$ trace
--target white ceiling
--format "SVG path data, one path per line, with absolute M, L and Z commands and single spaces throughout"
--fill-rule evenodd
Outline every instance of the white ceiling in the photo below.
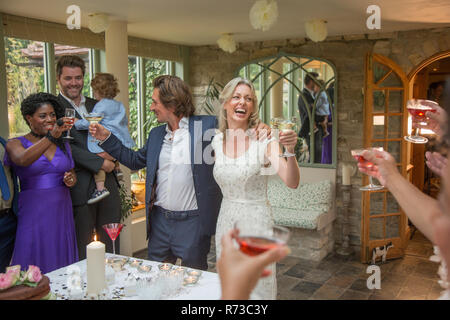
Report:
M 327 20 L 329 36 L 419 29 L 450 26 L 450 0 L 305 0 L 277 0 L 279 12 L 278 20 L 271 30 L 264 32 L 253 29 L 249 21 L 249 12 L 255 0 L 55 0 L 0 0 L 0 8 L 1 12 L 65 24 L 69 16 L 66 12 L 67 6 L 75 4 L 81 8 L 81 26 L 87 27 L 87 14 L 102 12 L 115 19 L 128 21 L 128 34 L 132 36 L 186 45 L 200 45 L 215 44 L 222 33 L 233 33 L 236 41 L 241 42 L 297 38 L 305 37 L 304 23 L 310 19 L 319 18 Z M 366 12 L 367 6 L 377 4 L 381 9 L 381 30 L 367 30 L 366 19 L 370 16 Z

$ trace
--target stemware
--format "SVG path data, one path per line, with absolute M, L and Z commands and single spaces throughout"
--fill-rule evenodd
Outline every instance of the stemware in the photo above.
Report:
M 412 117 L 413 123 L 418 123 L 422 125 L 426 125 L 427 121 L 426 112 L 436 112 L 435 106 L 439 105 L 435 102 L 430 100 L 414 99 L 410 99 L 407 103 L 407 108 Z M 424 144 L 428 142 L 428 140 L 426 137 L 420 136 L 420 127 L 417 127 L 414 135 L 404 136 L 404 139 L 409 142 L 419 144 Z
M 279 246 L 286 245 L 290 235 L 290 231 L 286 228 L 277 225 L 262 227 L 264 226 L 257 226 L 254 224 L 243 223 L 242 221 L 236 221 L 234 224 L 234 228 L 239 230 L 239 234 L 236 240 L 240 247 L 240 251 L 248 255 L 253 256 L 258 255 L 268 250 Z
M 373 163 L 370 162 L 365 159 L 362 155 L 363 151 L 367 150 L 374 149 L 381 151 L 383 151 L 383 147 L 374 147 L 376 148 L 361 149 L 357 149 L 351 150 L 351 153 L 354 158 L 361 164 L 365 167 L 368 168 L 373 167 Z M 371 191 L 384 189 L 384 186 L 375 184 L 374 185 L 372 176 L 369 175 L 369 184 L 360 188 L 361 191 Z
M 100 122 L 103 119 L 104 115 L 103 113 L 94 113 L 92 112 L 88 114 L 83 117 L 91 124 Z M 91 142 L 98 142 L 98 140 L 96 138 L 92 137 Z
M 296 119 L 295 117 L 290 119 L 284 120 L 278 126 L 281 131 L 281 132 L 286 133 L 293 130 L 296 124 Z M 284 150 L 283 154 L 280 155 L 280 157 L 288 157 L 295 156 L 295 153 L 291 153 L 286 150 L 283 146 Z
M 75 115 L 75 109 L 70 108 L 66 108 L 65 111 L 65 117 L 68 118 L 70 125 L 73 126 Z M 69 139 L 75 139 L 71 136 L 70 135 L 70 129 L 68 129 L 66 134 L 67 135 L 62 138 Z
M 120 223 L 110 223 L 102 226 L 103 228 L 107 233 L 112 241 L 113 245 L 113 255 L 115 255 L 115 241 L 118 236 L 120 233 L 124 225 Z

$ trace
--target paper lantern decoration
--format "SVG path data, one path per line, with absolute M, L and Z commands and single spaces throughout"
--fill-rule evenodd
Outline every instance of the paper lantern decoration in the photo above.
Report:
M 250 20 L 252 27 L 258 30 L 266 31 L 270 29 L 274 25 L 277 20 L 278 16 L 278 7 L 276 1 L 272 0 L 259 0 L 254 3 L 251 9 L 249 14 Z
M 237 46 L 235 41 L 231 34 L 225 34 L 221 36 L 217 41 L 218 46 L 224 51 L 229 53 L 233 53 L 236 50 Z
M 88 20 L 88 27 L 92 32 L 97 33 L 105 32 L 109 25 L 109 18 L 107 15 L 99 13 L 94 13 L 96 14 L 90 14 Z
M 319 19 L 314 19 L 316 20 L 312 20 L 305 23 L 305 31 L 308 38 L 315 42 L 319 42 L 325 40 L 328 34 L 327 28 L 326 21 Z

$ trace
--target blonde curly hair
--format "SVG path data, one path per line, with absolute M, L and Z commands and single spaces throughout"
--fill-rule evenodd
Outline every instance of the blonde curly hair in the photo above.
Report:
M 96 73 L 95 77 L 91 81 L 91 85 L 92 89 L 98 92 L 103 98 L 113 99 L 120 91 L 118 87 L 118 83 L 116 78 L 112 74 L 106 73 Z
M 227 116 L 226 111 L 224 107 L 227 102 L 231 99 L 234 92 L 237 87 L 242 84 L 246 85 L 251 89 L 253 101 L 253 110 L 248 120 L 248 129 L 255 128 L 260 121 L 259 116 L 258 103 L 254 87 L 251 81 L 240 77 L 236 77 L 227 83 L 223 89 L 219 97 L 219 102 L 221 107 L 219 113 L 219 130 L 223 133 L 225 138 L 225 132 L 228 128 Z

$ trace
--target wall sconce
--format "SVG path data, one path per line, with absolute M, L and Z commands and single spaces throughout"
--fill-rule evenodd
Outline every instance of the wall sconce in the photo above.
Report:
M 232 53 L 236 50 L 237 46 L 237 45 L 233 37 L 232 38 L 232 34 L 223 34 L 217 41 L 218 46 L 224 51 L 227 52 Z
M 93 14 L 89 14 L 88 17 L 88 27 L 92 32 L 97 33 L 105 32 L 109 25 L 109 17 L 105 14 L 99 13 L 95 13 Z
M 278 16 L 278 8 L 276 0 L 257 0 L 254 4 L 250 10 L 249 14 L 250 22 L 253 28 L 259 30 L 266 31 L 270 29 L 274 25 L 277 20 Z
M 305 24 L 305 30 L 306 34 L 311 40 L 315 42 L 319 42 L 325 40 L 328 34 L 327 29 L 326 21 L 321 19 L 314 19 L 316 20 L 307 21 Z

